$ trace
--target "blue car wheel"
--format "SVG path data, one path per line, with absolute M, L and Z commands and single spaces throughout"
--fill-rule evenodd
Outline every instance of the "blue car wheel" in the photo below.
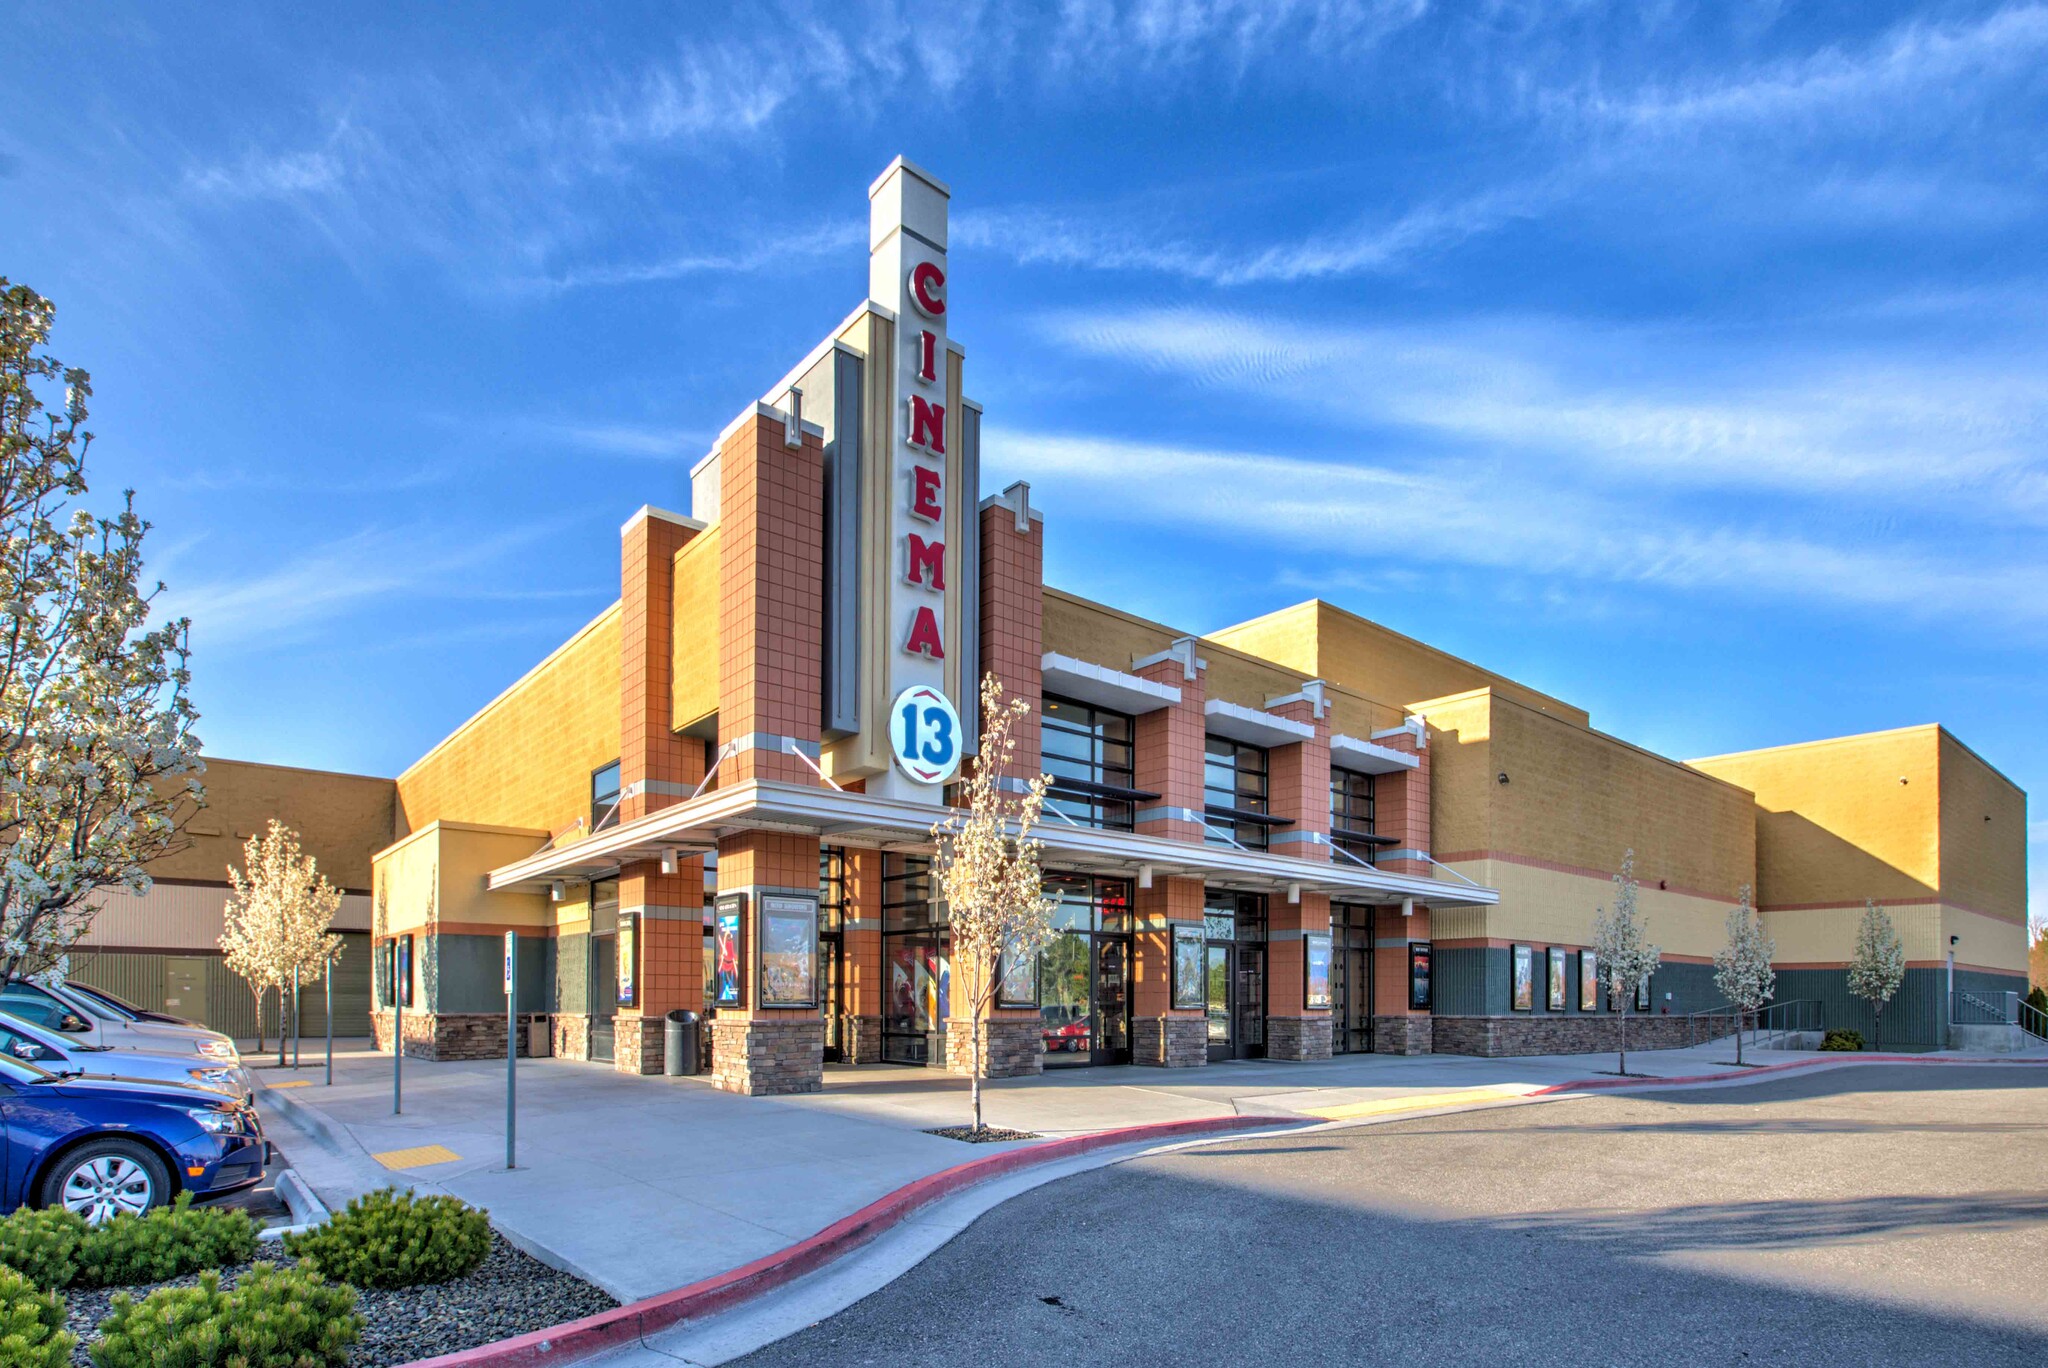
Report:
M 170 1174 L 159 1156 L 141 1143 L 115 1137 L 89 1141 L 64 1154 L 45 1176 L 39 1196 L 44 1207 L 64 1206 L 95 1226 L 120 1214 L 139 1215 L 171 1198 Z

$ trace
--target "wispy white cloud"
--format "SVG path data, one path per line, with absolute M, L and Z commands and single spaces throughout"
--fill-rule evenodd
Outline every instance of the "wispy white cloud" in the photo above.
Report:
M 2048 619 L 2048 561 L 1990 562 L 1958 551 L 1945 556 L 1893 545 L 1837 544 L 1811 537 L 1756 529 L 1752 521 L 1678 520 L 1648 501 L 1625 502 L 1513 475 L 1477 462 L 1440 462 L 1421 468 L 996 429 L 985 441 L 992 465 L 1023 471 L 1078 504 L 1113 501 L 1122 516 L 1158 525 L 1187 526 L 1360 562 L 1385 554 L 1445 565 L 1481 566 L 1554 577 L 1758 599 L 1801 599 L 1923 617 L 1956 615 L 2041 629 Z
M 769 269 L 787 270 L 804 261 L 846 258 L 866 245 L 866 224 L 850 220 L 825 223 L 799 232 L 761 231 L 733 248 L 693 250 L 647 261 L 579 265 L 530 278 L 535 288 L 566 290 L 582 288 L 638 285 L 711 275 L 751 273 Z
M 670 460 L 701 455 L 708 442 L 707 436 L 700 432 L 612 423 L 587 423 L 552 422 L 519 425 L 520 435 L 524 438 L 559 444 L 604 455 L 647 459 Z
M 155 605 L 165 617 L 190 617 L 195 650 L 204 653 L 270 648 L 301 640 L 316 629 L 388 600 L 475 596 L 473 575 L 546 537 L 549 528 L 531 528 L 480 536 L 451 536 L 446 526 L 426 525 L 373 529 L 300 551 L 271 566 L 213 578 L 190 578 L 180 573 L 190 545 L 152 564 L 151 571 L 171 583 Z
M 1484 192 L 1466 199 L 1421 205 L 1384 220 L 1362 222 L 1345 229 L 1249 247 L 1202 243 L 1162 225 L 1137 222 L 1107 206 L 1091 212 L 1028 208 L 972 211 L 962 214 L 953 227 L 957 243 L 989 247 L 1024 265 L 1050 264 L 1104 271 L 1154 272 L 1225 287 L 1320 280 L 1391 272 L 1532 213 L 1549 195 L 1542 187 L 1529 185 Z
M 1378 328 L 1310 325 L 1208 309 L 1053 314 L 1042 322 L 1047 335 L 1072 350 L 1185 377 L 1194 384 L 1253 393 L 1275 403 L 1305 406 L 1360 427 L 1391 425 L 1503 459 L 1554 469 L 1561 458 L 1578 470 L 1594 464 L 1629 480 L 1826 494 L 1850 493 L 1881 502 L 1996 498 L 1998 517 L 2048 518 L 2048 381 L 2034 364 L 2016 364 L 2003 373 L 1916 357 L 1729 355 L 1672 330 L 1605 329 L 1556 319 Z
M 1623 95 L 1583 94 L 1575 101 L 1584 112 L 1636 130 L 1661 131 L 1732 125 L 1783 127 L 1786 122 L 1863 110 L 1890 116 L 1906 113 L 1919 99 L 1979 98 L 1983 79 L 2037 71 L 2048 48 L 2048 5 L 2022 4 L 2004 7 L 1973 21 L 1942 24 L 1916 20 L 1900 25 L 1860 52 L 1836 46 L 1750 72 L 1642 89 Z

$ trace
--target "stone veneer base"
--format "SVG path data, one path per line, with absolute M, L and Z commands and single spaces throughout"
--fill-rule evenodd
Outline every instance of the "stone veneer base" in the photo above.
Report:
M 1438 1016 L 1433 1019 L 1434 1052 L 1494 1057 L 1608 1052 L 1619 1048 L 1618 1016 L 1611 1014 L 1580 1015 Z M 1644 1051 L 1684 1047 L 1734 1033 L 1734 1016 L 1690 1019 L 1679 1016 L 1631 1016 L 1627 1025 L 1627 1049 Z
M 849 1016 L 841 1017 L 841 1044 L 843 1061 L 850 1065 L 869 1064 L 881 1061 L 882 1038 L 881 1018 L 874 1016 Z
M 1267 1058 L 1278 1061 L 1303 1062 L 1329 1060 L 1333 1053 L 1333 1028 L 1331 1018 L 1325 1015 L 1296 1017 L 1269 1016 L 1266 1023 Z
M 555 1057 L 575 1061 L 587 1061 L 589 1057 L 589 1018 L 583 1014 L 556 1013 L 551 1019 L 550 1030 L 552 1051 Z
M 713 1052 L 712 1081 L 719 1089 L 750 1095 L 777 1095 L 820 1091 L 822 1084 L 823 1022 L 816 1019 L 788 1021 L 720 1018 L 712 1022 Z
M 1043 1071 L 1044 1052 L 1042 1024 L 1033 1020 L 992 1019 L 984 1023 L 985 1068 L 982 1077 L 1003 1078 L 1038 1075 Z M 965 1076 L 973 1072 L 973 1022 L 965 1018 L 951 1018 L 945 1033 L 947 1071 Z
M 1206 1015 L 1187 1016 L 1139 1017 L 1133 1021 L 1133 1064 L 1154 1067 L 1177 1068 L 1199 1067 L 1208 1064 Z
M 1406 1014 L 1373 1017 L 1373 1052 L 1394 1055 L 1415 1055 L 1432 1053 L 1434 1048 L 1433 1018 L 1425 1014 Z
M 405 1057 L 436 1061 L 503 1059 L 506 1052 L 506 1017 L 502 1014 L 437 1014 L 409 1010 L 404 1013 Z M 393 1012 L 387 1009 L 372 1013 L 373 1037 L 378 1052 L 390 1052 Z M 527 1041 L 522 1030 L 517 1046 L 520 1057 L 527 1056 Z
M 663 1073 L 665 1044 L 665 1022 L 661 1015 L 649 1017 L 631 1015 L 621 1012 L 614 1019 L 614 1053 L 613 1066 L 616 1072 L 643 1075 L 654 1075 Z

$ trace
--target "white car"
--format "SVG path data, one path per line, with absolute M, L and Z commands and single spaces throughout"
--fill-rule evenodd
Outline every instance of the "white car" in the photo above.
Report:
M 90 1042 L 39 1025 L 8 1012 L 0 1011 L 0 1054 L 31 1062 L 57 1074 L 74 1070 L 85 1077 L 101 1077 L 140 1082 L 166 1082 L 209 1088 L 248 1103 L 253 1090 L 243 1067 L 195 1057 L 190 1053 L 169 1053 L 134 1047 L 119 1048 Z
M 34 1023 L 95 1044 L 176 1053 L 190 1051 L 222 1064 L 240 1066 L 240 1056 L 232 1040 L 224 1034 L 200 1028 L 145 1021 L 103 999 L 75 992 L 64 986 L 14 979 L 0 986 L 0 1009 Z

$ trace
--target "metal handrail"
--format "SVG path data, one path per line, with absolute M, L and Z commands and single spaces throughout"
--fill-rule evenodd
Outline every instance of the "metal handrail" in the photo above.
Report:
M 2048 1015 L 2022 998 L 2018 1003 L 2017 1021 L 2015 1023 L 2021 1031 L 2044 1043 L 2048 1043 Z
M 1719 1036 L 1700 1036 L 1700 1019 L 1711 1017 L 1735 1018 L 1737 1032 L 1746 1032 L 1749 1044 L 1754 1048 L 1775 1048 L 1788 1035 L 1824 1030 L 1823 1003 L 1818 999 L 1800 999 L 1765 1004 L 1753 1013 L 1739 1013 L 1734 1004 L 1726 1004 L 1686 1014 L 1688 1046 L 1704 1042 Z M 1740 1018 L 1746 1014 L 1750 1022 L 1745 1026 Z M 1766 1035 L 1770 1037 L 1771 1045 L 1763 1043 Z

